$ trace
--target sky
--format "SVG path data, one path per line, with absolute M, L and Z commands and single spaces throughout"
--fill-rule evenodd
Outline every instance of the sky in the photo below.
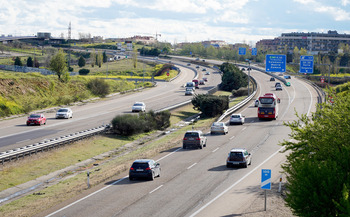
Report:
M 40 32 L 50 32 L 53 37 L 60 37 L 62 33 L 67 37 L 69 24 L 71 21 L 71 33 L 73 39 L 79 39 L 79 33 L 88 34 L 105 38 L 111 38 L 130 37 L 135 35 L 152 36 L 159 34 L 158 40 L 162 42 L 176 43 L 185 42 L 197 42 L 207 40 L 223 40 L 230 44 L 239 43 L 246 43 L 252 45 L 262 39 L 272 39 L 279 36 L 283 33 L 298 32 L 315 32 L 326 33 L 330 30 L 335 30 L 341 34 L 350 34 L 350 0 L 49 0 L 0 0 L 0 35 L 27 36 L 32 36 Z

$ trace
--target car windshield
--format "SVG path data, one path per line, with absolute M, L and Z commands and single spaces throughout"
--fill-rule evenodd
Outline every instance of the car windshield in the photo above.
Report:
M 59 109 L 58 112 L 68 112 L 68 109 Z
M 272 104 L 274 100 L 273 98 L 260 98 L 260 103 L 263 104 Z
M 185 137 L 198 137 L 199 136 L 197 132 L 186 132 Z
M 28 117 L 32 118 L 40 118 L 40 115 L 38 114 L 33 114 Z
M 134 106 L 143 106 L 143 104 L 141 103 L 135 103 Z

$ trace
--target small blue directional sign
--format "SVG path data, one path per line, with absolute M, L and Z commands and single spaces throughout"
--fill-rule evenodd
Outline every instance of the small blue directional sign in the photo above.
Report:
M 240 47 L 239 50 L 239 55 L 246 55 L 246 48 L 242 47 Z
M 252 48 L 252 54 L 250 55 L 255 56 L 257 55 L 257 48 Z
M 261 172 L 262 170 L 261 177 L 261 189 L 270 190 L 271 190 L 271 169 L 262 169 Z
M 192 55 L 192 51 L 190 51 L 190 55 Z
M 312 56 L 301 56 L 300 59 L 300 67 L 299 72 L 302 73 L 313 73 L 314 59 L 314 57 Z
M 286 55 L 273 55 L 267 54 L 266 57 L 266 69 L 265 67 L 266 72 L 286 72 Z

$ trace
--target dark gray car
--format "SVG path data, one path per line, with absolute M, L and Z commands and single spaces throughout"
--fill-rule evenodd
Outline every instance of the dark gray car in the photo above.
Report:
M 129 180 L 132 180 L 136 178 L 144 178 L 152 180 L 154 180 L 155 177 L 160 177 L 161 167 L 160 169 L 160 164 L 151 159 L 138 159 L 140 160 L 135 160 L 130 168 L 129 173 Z
M 189 147 L 193 147 L 203 149 L 201 148 L 206 147 L 206 143 L 207 139 L 203 134 L 203 132 L 199 130 L 195 130 L 197 131 L 187 131 L 184 136 L 183 141 L 183 149 L 185 149 Z

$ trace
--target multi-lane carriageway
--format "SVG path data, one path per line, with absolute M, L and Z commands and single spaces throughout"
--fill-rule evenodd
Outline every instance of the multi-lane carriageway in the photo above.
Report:
M 269 77 L 266 74 L 252 70 L 251 74 L 258 82 L 258 95 L 268 92 L 274 92 L 281 98 L 279 119 L 272 121 L 259 121 L 253 101 L 239 111 L 246 117 L 246 123 L 242 125 L 229 126 L 229 133 L 225 135 L 207 135 L 208 140 L 206 149 L 182 149 L 180 144 L 171 151 L 162 153 L 153 158 L 161 164 L 162 170 L 161 177 L 151 181 L 129 181 L 127 177 L 127 171 L 102 184 L 91 189 L 90 194 L 78 196 L 47 210 L 39 215 L 46 216 L 222 216 L 242 213 L 250 203 L 260 192 L 260 172 L 263 167 L 272 169 L 273 180 L 279 177 L 280 164 L 284 161 L 286 155 L 279 152 L 284 148 L 278 145 L 280 141 L 289 140 L 290 129 L 283 125 L 284 121 L 296 120 L 295 112 L 310 114 L 316 107 L 316 93 L 310 85 L 294 78 L 290 81 L 292 85 L 282 91 L 275 92 L 274 83 L 269 81 Z M 109 118 L 117 112 L 124 113 L 130 109 L 130 105 L 135 101 L 146 101 L 147 106 L 152 105 L 156 108 L 160 108 L 183 97 L 181 84 L 193 77 L 190 70 L 183 69 L 180 77 L 173 82 L 161 84 L 156 88 L 123 97 L 118 97 L 99 103 L 89 105 L 77 109 L 80 115 L 74 117 L 77 127 L 88 124 L 85 119 L 90 118 L 97 119 L 95 123 L 100 121 L 95 112 L 99 111 Z M 238 148 L 245 148 L 253 154 L 252 165 L 245 169 L 235 168 L 227 169 L 225 162 L 229 149 Z M 210 80 L 217 83 L 209 83 L 214 87 L 220 80 L 220 75 L 211 74 Z M 63 126 L 57 122 L 52 125 Z M 10 129 L 8 134 L 15 134 Z M 64 131 L 73 130 L 68 127 Z M 173 94 L 171 99 L 168 94 Z

